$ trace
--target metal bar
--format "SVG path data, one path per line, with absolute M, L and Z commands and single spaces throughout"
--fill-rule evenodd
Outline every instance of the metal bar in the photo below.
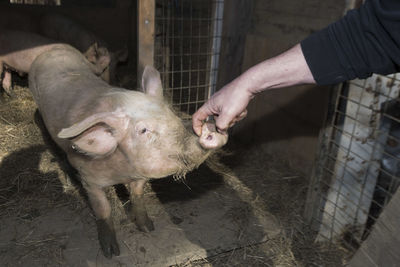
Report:
M 197 58 L 197 80 L 196 97 L 196 105 L 195 109 L 197 110 L 199 107 L 197 103 L 198 101 L 199 103 L 199 99 L 200 81 L 200 77 L 201 73 L 200 68 L 200 62 L 201 46 L 201 29 L 202 21 L 200 20 L 198 20 L 198 34 L 196 37 L 196 38 L 198 42 L 198 52 L 199 56 Z
M 335 114 L 333 111 L 336 107 L 338 103 L 339 99 L 339 94 L 342 89 L 342 84 L 340 84 L 332 88 L 330 100 L 325 116 L 325 127 L 321 127 L 321 129 L 318 140 L 319 140 L 319 144 L 315 161 L 312 171 L 310 181 L 310 185 L 308 189 L 305 206 L 304 212 L 304 216 L 306 220 L 311 226 L 312 229 L 317 231 L 319 229 L 319 225 L 315 225 L 313 222 L 314 217 L 318 217 L 322 216 L 317 207 L 319 207 L 321 203 L 320 192 L 320 187 L 319 183 L 322 175 L 322 169 L 320 165 L 324 166 L 327 158 L 326 156 L 330 148 L 329 140 L 333 134 L 333 129 L 332 125 L 335 120 Z M 318 164 L 320 161 L 321 165 Z
M 188 80 L 189 78 L 188 85 L 188 101 L 192 100 L 191 99 L 192 87 L 192 61 L 193 53 L 192 49 L 193 29 L 193 4 L 191 0 L 190 3 L 190 25 L 189 52 L 189 62 L 188 73 L 189 71 Z M 190 114 L 190 104 L 188 104 L 186 113 L 189 114 Z
M 223 17 L 224 5 L 224 0 L 215 2 L 213 27 L 212 52 L 210 68 L 211 69 L 210 74 L 210 84 L 207 98 L 210 99 L 211 95 L 215 93 L 216 88 L 215 87 L 217 80 L 219 60 L 219 56 L 221 47 L 221 40 L 222 26 L 222 22 L 221 18 Z
M 338 192 L 341 192 L 343 184 L 342 179 L 343 181 L 345 176 L 345 172 L 344 170 L 340 178 L 332 181 L 331 184 L 331 190 L 336 185 L 335 181 L 341 181 L 338 185 Z M 335 192 L 330 190 L 328 194 L 328 198 L 332 197 L 335 198 L 334 204 L 335 203 L 339 203 L 339 197 L 341 203 L 342 201 L 341 197 L 340 199 L 340 194 L 335 193 Z M 329 203 L 326 203 L 325 209 L 328 210 L 332 208 L 333 208 L 333 213 L 335 217 L 337 213 L 338 212 L 337 207 L 339 206 L 335 205 L 332 207 L 333 206 L 326 205 Z M 352 126 L 352 134 L 349 141 L 349 145 L 350 144 L 352 143 L 354 138 L 356 126 L 354 123 Z M 331 231 L 334 231 L 335 227 L 337 227 L 337 223 L 332 222 L 331 228 L 327 231 L 330 231 L 330 235 L 333 236 L 333 232 Z M 364 94 L 364 91 L 362 91 L 359 99 L 360 103 L 362 99 Z M 348 218 L 344 219 L 349 223 L 349 219 L 354 219 L 358 217 L 351 216 L 352 217 Z M 356 114 L 358 114 L 360 110 L 360 106 L 357 106 L 356 110 Z M 336 164 L 335 165 L 335 173 L 337 173 L 339 169 L 340 170 Z M 349 156 L 350 151 L 346 151 L 345 157 Z M 338 152 L 338 157 L 340 156 Z M 323 231 L 320 231 L 319 233 L 319 234 Z M 346 121 L 343 123 L 346 124 Z M 350 94 L 350 90 L 349 88 L 349 92 Z M 346 162 L 347 166 L 348 162 Z
M 171 13 L 172 13 L 170 17 L 171 25 L 171 29 L 172 33 L 171 35 L 172 37 L 170 41 L 171 41 L 171 50 L 170 48 L 171 54 L 175 54 L 175 39 L 173 38 L 175 35 L 175 19 L 172 19 L 176 16 L 174 7 L 173 6 L 173 1 L 171 1 Z M 171 74 L 171 89 L 175 87 L 175 75 L 173 74 Z M 171 65 L 172 67 L 172 71 L 176 70 L 175 69 L 175 56 L 171 56 L 172 61 Z M 173 90 L 172 93 L 172 101 L 174 101 L 175 97 Z
M 179 41 L 179 45 L 180 63 L 180 86 L 182 89 L 183 85 L 183 68 L 184 70 L 183 61 L 183 38 L 180 38 Z M 183 99 L 183 90 L 180 90 L 179 92 L 180 98 L 179 96 L 179 101 L 182 105 Z M 183 26 L 184 22 L 182 19 L 180 22 L 180 33 L 183 34 L 184 30 Z M 181 16 L 183 16 L 183 11 L 184 1 L 182 1 L 180 2 L 181 8 Z

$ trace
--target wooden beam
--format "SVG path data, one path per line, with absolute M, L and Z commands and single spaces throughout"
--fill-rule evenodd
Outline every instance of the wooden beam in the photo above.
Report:
M 154 66 L 154 49 L 155 17 L 155 0 L 137 0 L 137 8 L 138 26 L 137 30 L 138 34 L 138 48 L 137 55 L 138 59 L 137 66 L 137 75 L 138 87 L 139 89 L 143 70 L 146 65 Z
M 250 27 L 253 9 L 253 0 L 232 0 L 224 2 L 224 13 L 222 33 L 222 39 L 219 63 L 217 90 L 241 74 L 245 44 L 245 39 Z
M 348 266 L 353 267 L 399 266 L 400 262 L 400 192 L 398 189 L 380 216 L 374 226 L 372 231 L 367 239 L 363 243 L 351 260 Z

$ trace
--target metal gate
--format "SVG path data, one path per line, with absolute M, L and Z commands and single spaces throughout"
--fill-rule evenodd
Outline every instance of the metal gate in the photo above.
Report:
M 209 97 L 215 90 L 221 39 L 223 8 L 223 0 L 156 0 L 155 21 L 155 32 L 154 65 L 161 73 L 164 89 L 172 104 L 179 110 L 189 115 L 195 112 Z
M 316 241 L 341 241 L 355 249 L 368 235 L 372 226 L 400 184 L 400 103 L 399 99 L 400 73 L 387 76 L 375 75 L 365 80 L 354 80 L 344 84 L 335 90 L 325 127 L 320 136 L 320 148 L 313 173 L 307 199 L 305 215 L 317 233 Z

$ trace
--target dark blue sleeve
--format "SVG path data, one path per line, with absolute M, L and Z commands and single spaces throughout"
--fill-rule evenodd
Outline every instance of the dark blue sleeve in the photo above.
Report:
M 319 84 L 333 84 L 356 78 L 365 78 L 370 76 L 374 73 L 383 74 L 388 74 L 400 71 L 400 0 L 368 0 L 358 9 L 349 11 L 343 18 L 322 30 L 311 35 L 301 42 L 302 51 L 315 80 Z

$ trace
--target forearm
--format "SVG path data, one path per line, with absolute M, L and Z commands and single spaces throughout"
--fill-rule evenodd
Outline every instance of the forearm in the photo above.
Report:
M 273 58 L 264 61 L 250 68 L 240 76 L 233 81 L 232 83 L 253 95 L 264 90 L 291 86 L 296 84 L 315 83 L 314 79 L 304 57 L 303 53 L 299 44 L 285 52 Z
M 373 74 L 371 73 L 388 74 L 400 71 L 400 0 L 367 0 L 364 5 L 357 9 L 349 11 L 346 16 L 325 28 L 311 35 L 301 42 L 302 49 L 308 64 L 317 83 L 322 85 L 339 83 L 347 80 L 351 80 L 356 78 L 365 79 Z

